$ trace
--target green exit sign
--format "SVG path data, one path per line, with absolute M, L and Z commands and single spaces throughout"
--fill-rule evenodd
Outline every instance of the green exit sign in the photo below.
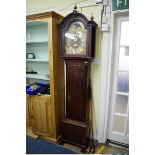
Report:
M 112 0 L 112 9 L 113 11 L 118 10 L 130 9 L 129 8 L 129 0 Z

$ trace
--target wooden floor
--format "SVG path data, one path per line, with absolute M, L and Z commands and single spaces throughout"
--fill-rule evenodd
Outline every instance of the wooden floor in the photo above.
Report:
M 81 148 L 77 146 L 66 143 L 64 143 L 63 147 L 64 145 L 64 147 L 69 149 L 78 153 L 81 153 Z
M 100 153 L 103 154 L 117 154 L 115 153 L 120 154 L 126 155 L 129 154 L 129 149 L 124 148 L 115 146 L 108 144 L 110 145 L 104 147 L 106 148 Z M 64 147 L 65 147 L 69 149 L 78 153 L 81 153 L 81 148 L 77 146 L 66 143 L 65 142 Z
M 108 145 L 108 147 L 107 145 L 102 153 L 103 154 L 115 154 L 113 153 L 121 154 L 126 155 L 124 154 L 129 154 L 129 149 L 124 148 L 120 147 L 112 146 L 113 145 Z

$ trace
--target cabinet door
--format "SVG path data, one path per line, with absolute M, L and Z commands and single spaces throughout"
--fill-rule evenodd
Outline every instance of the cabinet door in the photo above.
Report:
M 74 119 L 78 121 L 84 121 L 85 119 L 86 101 L 86 89 L 87 81 L 86 77 L 87 73 L 87 67 L 84 65 L 82 65 L 79 63 L 76 64 L 75 62 L 71 63 L 67 63 L 66 70 L 66 116 L 67 118 Z
M 49 128 L 48 121 L 48 107 L 49 101 L 47 97 L 45 96 L 33 96 L 35 97 L 31 97 L 31 101 L 33 114 L 32 124 L 33 132 L 36 134 L 41 135 L 48 136 L 48 129 L 49 131 L 48 126 Z

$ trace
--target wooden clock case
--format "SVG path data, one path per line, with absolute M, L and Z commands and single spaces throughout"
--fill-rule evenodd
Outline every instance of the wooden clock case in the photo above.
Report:
M 89 70 L 90 60 L 94 57 L 95 47 L 95 37 L 97 24 L 93 21 L 93 17 L 89 20 L 82 14 L 76 11 L 76 7 L 71 14 L 66 16 L 60 24 L 60 57 L 61 57 L 65 60 L 66 68 L 66 114 L 65 119 L 61 120 L 62 141 L 72 143 L 79 146 L 83 148 L 86 147 L 87 143 L 89 139 L 90 132 L 89 121 L 89 113 L 88 92 L 89 74 Z M 78 54 L 66 54 L 65 43 L 65 34 L 71 24 L 77 21 L 82 22 L 84 26 L 87 31 L 86 44 L 86 50 L 85 54 L 82 55 Z

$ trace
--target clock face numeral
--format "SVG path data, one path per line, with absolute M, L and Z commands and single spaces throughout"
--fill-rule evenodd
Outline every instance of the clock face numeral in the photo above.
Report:
M 87 28 L 86 30 L 82 22 L 75 22 L 71 24 L 68 30 L 67 32 L 66 30 L 65 37 L 65 46 L 66 54 L 68 54 L 75 55 L 73 54 L 80 55 L 86 55 L 86 46 L 87 32 Z

